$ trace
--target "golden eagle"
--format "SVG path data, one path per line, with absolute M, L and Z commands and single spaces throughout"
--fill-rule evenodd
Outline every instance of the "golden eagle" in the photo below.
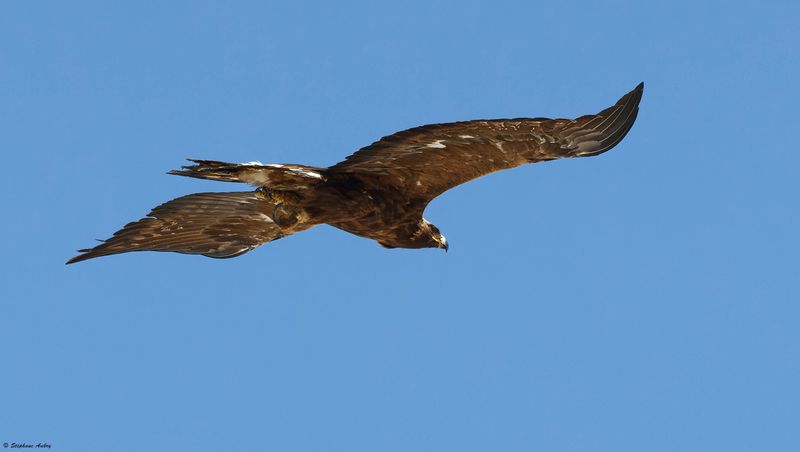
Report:
M 81 254 L 69 260 L 68 264 L 102 256 L 133 251 L 168 251 L 224 258 L 238 256 L 263 244 L 324 223 L 362 237 L 370 238 L 387 248 L 448 248 L 448 243 L 437 227 L 423 218 L 423 212 L 430 201 L 447 190 L 483 175 L 525 164 L 562 158 L 594 156 L 609 150 L 621 141 L 634 123 L 643 91 L 642 83 L 612 106 L 598 113 L 573 119 L 525 118 L 469 121 L 421 126 L 389 135 L 347 157 L 344 161 L 327 168 L 290 164 L 232 163 L 204 160 L 190 160 L 194 164 L 168 173 L 184 176 L 221 181 L 246 183 L 259 187 L 253 192 L 201 193 L 180 197 L 154 208 L 145 218 L 128 224 L 94 248 L 78 250 Z

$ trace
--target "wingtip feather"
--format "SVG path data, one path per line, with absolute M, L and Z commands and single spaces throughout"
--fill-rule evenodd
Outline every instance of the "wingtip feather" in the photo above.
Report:
M 635 88 L 620 98 L 616 105 L 627 105 L 631 102 L 636 108 L 641 100 L 643 94 L 644 86 L 644 82 L 640 82 Z
M 88 254 L 88 250 L 78 250 L 78 252 L 82 253 L 86 253 L 84 254 L 80 254 L 69 259 L 65 264 L 65 265 L 69 265 L 95 257 Z

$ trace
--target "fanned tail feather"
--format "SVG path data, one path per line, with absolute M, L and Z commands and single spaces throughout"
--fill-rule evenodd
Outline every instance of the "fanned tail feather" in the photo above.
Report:
M 209 160 L 187 159 L 195 165 L 184 166 L 179 170 L 170 170 L 168 174 L 227 182 L 247 183 L 259 187 L 267 187 L 275 189 L 300 189 L 319 182 L 326 178 L 325 169 L 301 165 L 289 164 L 263 164 L 259 162 L 237 163 L 231 163 Z

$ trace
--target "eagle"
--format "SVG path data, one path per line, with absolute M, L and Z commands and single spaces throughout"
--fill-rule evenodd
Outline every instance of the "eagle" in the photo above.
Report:
M 481 176 L 522 165 L 561 158 L 594 156 L 610 150 L 624 138 L 636 119 L 644 85 L 640 84 L 612 106 L 596 114 L 569 119 L 527 118 L 479 120 L 424 125 L 387 136 L 357 151 L 341 162 L 327 168 L 295 164 L 227 163 L 219 161 L 188 159 L 193 164 L 168 172 L 175 175 L 219 181 L 244 183 L 257 187 L 254 191 L 197 193 L 177 198 L 154 208 L 146 217 L 128 224 L 95 247 L 80 250 L 67 264 L 103 256 L 135 251 L 164 251 L 202 255 L 214 258 L 229 258 L 241 255 L 263 244 L 324 224 L 376 241 L 385 248 L 431 248 L 448 249 L 448 242 L 437 227 L 422 216 L 427 205 L 445 191 Z

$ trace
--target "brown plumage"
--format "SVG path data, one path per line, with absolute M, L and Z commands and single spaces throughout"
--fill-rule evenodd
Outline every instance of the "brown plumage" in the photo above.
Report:
M 175 199 L 155 208 L 147 217 L 127 225 L 96 247 L 83 250 L 67 264 L 96 257 L 132 251 L 169 251 L 223 258 L 238 256 L 264 243 L 322 224 L 328 224 L 357 235 L 375 240 L 387 248 L 447 248 L 448 244 L 437 228 L 422 217 L 423 211 L 432 199 L 449 189 L 483 175 L 521 165 L 560 158 L 594 156 L 609 150 L 621 141 L 635 121 L 644 87 L 640 84 L 611 107 L 596 114 L 570 119 L 529 118 L 469 121 L 421 126 L 390 135 L 358 151 L 336 165 L 326 168 L 297 165 L 266 165 L 256 162 L 236 164 L 204 160 L 191 160 L 194 164 L 169 173 L 178 175 L 222 181 L 247 183 L 258 187 L 255 191 L 232 193 L 200 193 Z

